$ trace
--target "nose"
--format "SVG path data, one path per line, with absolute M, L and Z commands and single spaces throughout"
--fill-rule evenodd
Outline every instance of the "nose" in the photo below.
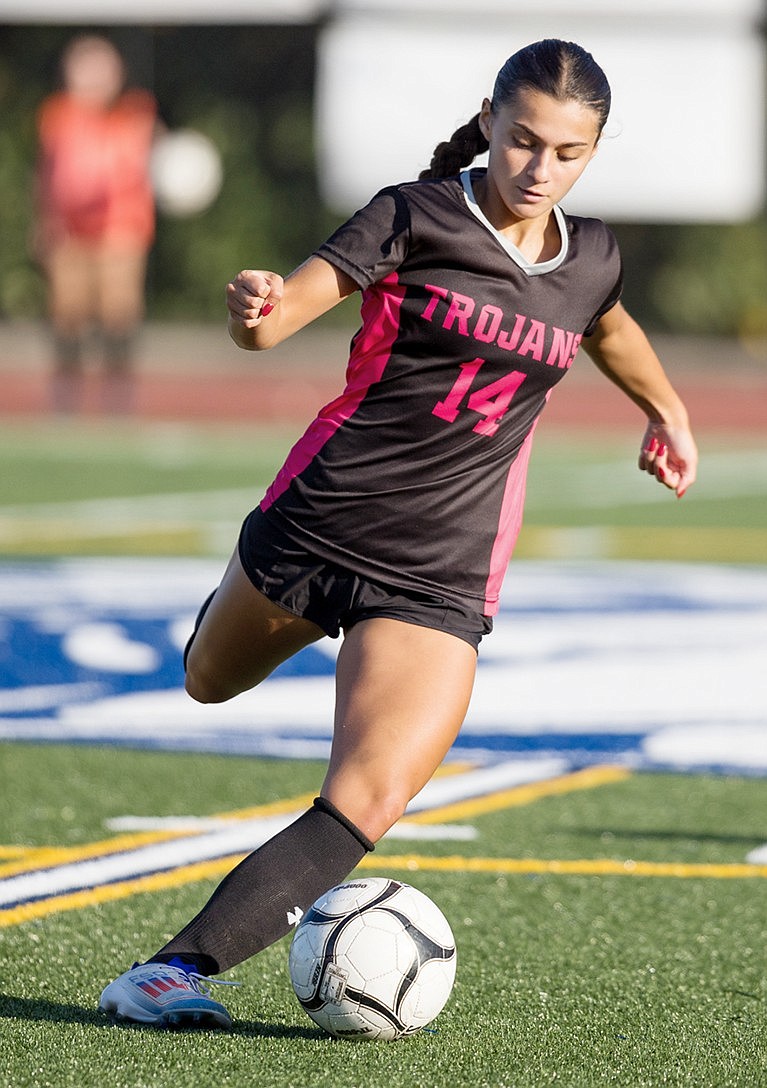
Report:
M 532 155 L 527 166 L 527 173 L 531 180 L 538 184 L 542 183 L 548 180 L 548 176 L 550 163 L 550 154 L 546 151 L 539 151 Z

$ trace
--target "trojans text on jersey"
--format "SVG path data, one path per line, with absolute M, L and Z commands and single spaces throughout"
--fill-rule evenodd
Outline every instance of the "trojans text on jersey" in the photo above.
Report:
M 471 297 L 439 286 L 424 284 L 431 296 L 420 317 L 430 322 L 439 322 L 444 330 L 454 330 L 458 334 L 484 344 L 494 343 L 499 348 L 564 370 L 571 366 L 580 345 L 582 334 L 564 330 L 516 312 L 507 323 L 503 309 L 488 303 L 479 307 L 477 301 Z

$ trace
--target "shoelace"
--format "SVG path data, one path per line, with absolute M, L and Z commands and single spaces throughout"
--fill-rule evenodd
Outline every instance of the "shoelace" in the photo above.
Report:
M 240 981 L 218 979 L 205 976 L 196 972 L 185 972 L 195 990 L 203 996 L 209 997 L 211 993 L 210 987 L 216 985 L 220 986 L 237 987 L 242 985 Z
M 240 987 L 244 983 L 233 980 L 225 980 L 213 978 L 194 971 L 188 971 L 174 965 L 169 965 L 175 970 L 181 970 L 185 976 L 189 979 L 190 983 L 195 990 L 203 996 L 210 996 L 210 986 L 220 985 L 218 986 Z M 134 969 L 142 965 L 138 961 L 132 965 Z M 202 984 L 207 984 L 207 988 Z

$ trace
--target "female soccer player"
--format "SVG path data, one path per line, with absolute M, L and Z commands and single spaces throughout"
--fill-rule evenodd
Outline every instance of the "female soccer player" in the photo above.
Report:
M 345 390 L 320 413 L 292 450 L 259 506 L 249 515 L 221 585 L 203 608 L 187 652 L 186 690 L 198 702 L 222 702 L 264 680 L 280 662 L 324 635 L 345 634 L 338 658 L 334 738 L 326 777 L 314 807 L 230 872 L 195 919 L 147 962 L 128 971 L 105 989 L 100 1006 L 117 1018 L 156 1024 L 231 1022 L 225 1008 L 210 997 L 207 976 L 228 970 L 287 933 L 297 912 L 346 876 L 401 815 L 447 754 L 464 719 L 471 694 L 479 642 L 491 629 L 504 573 L 521 520 L 526 470 L 534 428 L 554 385 L 567 374 L 581 343 L 599 368 L 648 415 L 638 466 L 680 496 L 695 479 L 697 455 L 686 412 L 646 337 L 620 304 L 621 264 L 614 237 L 601 221 L 566 215 L 559 205 L 595 155 L 610 103 L 609 85 L 593 58 L 578 45 L 548 39 L 523 49 L 507 60 L 478 115 L 438 149 L 420 180 L 385 188 L 285 280 L 271 271 L 243 271 L 228 285 L 229 333 L 244 349 L 261 350 L 279 343 L 353 292 L 362 291 L 361 327 L 353 339 Z M 489 147 L 487 169 L 460 169 Z

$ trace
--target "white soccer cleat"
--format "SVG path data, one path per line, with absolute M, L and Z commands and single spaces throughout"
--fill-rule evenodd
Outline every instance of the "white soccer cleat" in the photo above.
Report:
M 224 1006 L 210 998 L 207 984 L 232 985 L 236 984 L 213 979 L 163 963 L 148 963 L 143 965 L 136 965 L 109 984 L 101 994 L 99 1009 L 120 1022 L 132 1022 L 160 1027 L 231 1027 L 231 1019 Z

